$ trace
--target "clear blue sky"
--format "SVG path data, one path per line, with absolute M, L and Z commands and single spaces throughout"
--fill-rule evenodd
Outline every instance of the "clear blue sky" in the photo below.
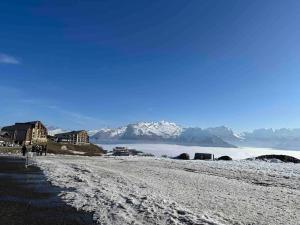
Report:
M 300 127 L 300 0 L 277 0 L 171 0 L 167 1 L 149 0 L 98 0 L 66 1 L 60 0 L 38 1 L 27 1 L 2 0 L 0 6 L 0 126 L 18 121 L 23 121 L 39 119 L 48 124 L 72 129 L 85 128 L 89 129 L 107 126 L 119 126 L 130 122 L 168 120 L 187 126 L 198 126 L 203 127 L 225 125 L 238 130 L 246 130 L 263 127 Z

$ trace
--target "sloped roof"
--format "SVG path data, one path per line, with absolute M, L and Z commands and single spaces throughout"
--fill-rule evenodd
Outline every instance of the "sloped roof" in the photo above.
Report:
M 62 133 L 56 134 L 55 133 L 54 137 L 61 137 L 65 136 L 74 135 L 78 134 L 82 132 L 87 132 L 84 130 L 77 130 L 79 131 L 74 131 Z
M 1 130 L 17 130 L 15 129 L 23 130 L 27 130 L 28 128 L 32 128 L 36 125 L 35 124 L 39 122 L 40 123 L 45 127 L 41 122 L 42 121 L 29 121 L 31 122 L 19 123 L 15 123 L 15 125 L 3 127 Z

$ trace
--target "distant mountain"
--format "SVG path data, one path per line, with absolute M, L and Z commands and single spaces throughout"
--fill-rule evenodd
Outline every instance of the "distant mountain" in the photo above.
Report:
M 151 142 L 170 143 L 188 145 L 210 146 L 229 147 L 235 147 L 228 143 L 221 138 L 213 134 L 207 130 L 203 130 L 200 128 L 183 128 L 173 123 L 165 121 L 161 121 L 159 122 L 142 122 L 134 124 L 130 124 L 124 127 L 113 129 L 103 129 L 91 137 L 91 141 L 92 140 L 99 143 L 116 141 L 120 142 L 129 141 Z
M 99 132 L 101 130 L 89 130 L 87 131 L 89 136 L 92 136 Z
M 70 130 L 66 130 L 58 127 L 52 126 L 46 126 L 48 131 L 48 134 L 52 136 L 56 135 L 56 134 L 68 132 Z
M 185 128 L 175 141 L 176 142 L 182 144 L 195 145 L 213 147 L 235 147 L 235 146 L 225 141 L 221 138 L 217 136 L 212 134 L 211 132 L 206 129 L 196 128 Z
M 120 127 L 118 128 L 106 128 L 100 129 L 97 133 L 90 137 L 93 139 L 96 140 L 112 140 L 119 139 L 124 133 L 126 129 L 126 127 Z
M 239 144 L 240 145 L 244 146 L 265 147 L 275 148 L 282 149 L 300 150 L 300 129 L 289 129 L 285 128 L 279 129 L 268 129 L 262 128 L 264 129 L 258 129 L 254 130 L 251 132 L 245 132 L 240 135 L 242 139 Z
M 244 139 L 243 138 L 241 135 L 240 135 L 233 132 L 233 130 L 224 126 L 219 126 L 221 127 L 216 127 L 204 129 L 211 134 L 216 136 L 224 140 L 224 141 L 232 143 L 233 142 L 238 142 Z
M 173 139 L 177 137 L 181 134 L 182 130 L 182 128 L 178 126 L 174 123 L 172 123 L 164 121 L 159 121 L 161 122 L 142 122 L 135 124 L 130 124 L 127 126 L 125 131 L 122 137 L 122 139 L 138 139 L 157 140 L 164 140 Z

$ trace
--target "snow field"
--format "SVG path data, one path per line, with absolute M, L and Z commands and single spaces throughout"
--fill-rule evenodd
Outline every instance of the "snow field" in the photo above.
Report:
M 111 157 L 52 156 L 45 158 L 39 158 L 38 163 L 51 183 L 64 189 L 61 194 L 62 199 L 76 208 L 93 212 L 95 220 L 102 224 L 175 224 L 179 225 L 188 224 L 280 224 L 284 225 L 293 224 L 299 224 L 300 218 L 300 166 L 295 164 L 273 163 L 250 161 L 219 162 L 215 161 L 182 161 L 166 159 L 137 157 Z

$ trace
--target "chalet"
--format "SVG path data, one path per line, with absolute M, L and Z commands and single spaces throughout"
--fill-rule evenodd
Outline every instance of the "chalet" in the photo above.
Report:
M 15 125 L 3 127 L 1 130 L 1 133 L 4 134 L 6 139 L 10 139 L 13 142 L 17 144 L 23 144 L 27 145 L 34 144 L 42 144 L 47 142 L 47 128 L 39 121 L 31 121 L 33 122 L 17 123 L 13 124 Z
M 89 137 L 87 131 L 83 130 L 79 130 L 81 131 L 74 131 L 63 133 L 58 134 L 54 135 L 54 137 L 57 142 L 73 144 L 79 145 L 82 144 L 89 144 Z

